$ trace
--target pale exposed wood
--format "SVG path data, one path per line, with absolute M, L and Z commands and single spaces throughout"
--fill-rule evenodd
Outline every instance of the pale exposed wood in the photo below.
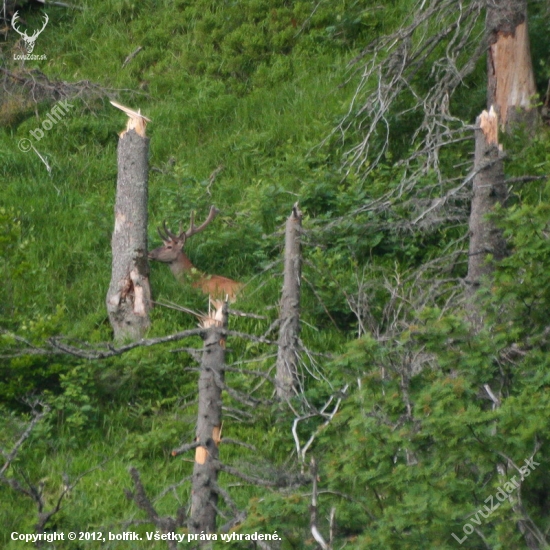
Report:
M 489 33 L 488 68 L 488 106 L 494 105 L 499 116 L 502 129 L 507 130 L 516 122 L 524 122 L 530 124 L 536 119 L 536 111 L 533 107 L 533 101 L 536 95 L 536 88 L 530 50 L 527 22 L 527 5 L 525 0 L 493 0 L 487 4 L 487 29 Z
M 109 101 L 113 106 L 121 110 L 128 115 L 129 119 L 127 123 L 127 127 L 125 131 L 121 132 L 119 135 L 121 138 L 129 131 L 133 129 L 136 133 L 142 137 L 145 137 L 145 131 L 147 122 L 151 122 L 151 119 L 141 114 L 141 110 L 136 111 L 120 104 L 114 101 Z
M 207 315 L 200 315 L 200 326 L 204 328 L 209 328 L 214 326 L 221 327 L 223 324 L 223 320 L 224 316 L 223 309 L 225 304 L 225 300 L 218 300 L 209 298 L 209 310 Z M 226 297 L 227 302 L 228 297 Z
M 488 113 L 486 110 L 482 111 L 482 112 L 479 118 L 479 127 L 485 136 L 485 139 L 488 145 L 498 145 L 498 117 L 492 105 Z
M 208 454 L 206 448 L 201 446 L 196 447 L 195 458 L 195 462 L 200 465 L 203 465 L 206 461 Z
M 219 446 L 219 444 L 221 441 L 221 426 L 215 426 L 213 429 L 212 434 L 212 438 L 216 445 Z

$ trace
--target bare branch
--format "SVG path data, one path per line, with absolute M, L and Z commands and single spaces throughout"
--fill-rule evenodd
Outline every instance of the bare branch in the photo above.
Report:
M 318 495 L 317 488 L 317 465 L 315 460 L 312 456 L 310 468 L 313 486 L 310 511 L 310 527 L 312 535 L 316 541 L 321 547 L 324 550 L 331 550 L 331 546 L 325 541 L 319 530 L 318 525 L 317 500 Z
M 160 516 L 149 498 L 142 483 L 139 472 L 136 468 L 132 467 L 129 471 L 131 477 L 134 485 L 134 492 L 125 489 L 126 496 L 129 500 L 133 500 L 138 507 L 145 512 L 149 520 L 163 533 L 169 533 L 174 532 L 185 524 L 186 517 L 185 508 L 181 507 L 177 510 L 176 517 L 164 516 Z M 177 546 L 177 542 L 173 540 L 167 540 L 168 547 L 172 550 L 176 550 Z
M 126 65 L 131 62 L 140 51 L 142 51 L 143 47 L 141 46 L 139 46 L 139 47 L 126 57 L 125 61 L 123 63 L 121 68 L 125 68 Z
M 5 472 L 17 455 L 21 447 L 31 434 L 34 428 L 50 410 L 48 406 L 38 401 L 31 405 L 33 410 L 33 418 L 23 433 L 15 444 L 10 452 L 8 453 L 0 449 L 1 454 L 5 457 L 5 462 L 0 471 L 0 481 L 8 482 L 4 477 Z M 43 409 L 39 412 L 36 410 L 39 405 Z
M 286 488 L 295 487 L 309 483 L 309 478 L 300 474 L 292 474 L 288 472 L 277 472 L 274 479 L 271 480 L 246 474 L 239 470 L 230 466 L 224 464 L 218 461 L 216 465 L 220 470 L 258 486 L 269 487 Z
M 62 337 L 53 337 L 48 340 L 48 343 L 61 352 L 87 359 L 101 359 L 119 355 L 140 347 L 148 347 L 169 342 L 175 342 L 193 336 L 200 336 L 204 331 L 204 329 L 191 329 L 163 337 L 144 339 L 125 345 L 116 348 L 109 344 L 102 344 L 102 350 L 99 346 L 95 348 L 88 344 L 89 350 L 73 346 L 65 343 L 66 338 Z
M 196 441 L 188 444 L 184 444 L 177 448 L 173 450 L 172 450 L 171 454 L 174 458 L 175 457 L 188 451 L 196 448 L 201 445 L 200 444 L 200 443 Z
M 304 462 L 307 451 L 314 441 L 317 435 L 327 426 L 337 413 L 343 397 L 346 393 L 349 386 L 347 383 L 341 392 L 339 392 L 339 396 L 335 405 L 331 413 L 325 413 L 326 410 L 334 400 L 335 396 L 330 397 L 320 411 L 297 417 L 294 420 L 292 428 L 292 432 L 296 445 L 297 454 L 303 464 Z M 315 430 L 303 447 L 301 447 L 297 430 L 299 422 L 316 417 L 319 416 L 326 418 L 325 422 Z
M 389 146 L 390 134 L 404 117 L 420 114 L 420 121 L 411 132 L 412 154 L 395 164 L 401 173 L 401 181 L 387 192 L 362 207 L 363 211 L 381 211 L 391 208 L 396 199 L 403 199 L 417 186 L 420 176 L 435 176 L 436 182 L 433 187 L 441 192 L 450 181 L 440 161 L 440 154 L 445 148 L 471 138 L 471 125 L 450 113 L 451 98 L 485 53 L 487 42 L 478 23 L 487 3 L 483 0 L 421 0 L 411 12 L 407 21 L 393 33 L 378 38 L 363 50 L 350 64 L 352 71 L 348 81 L 358 80 L 355 92 L 346 115 L 331 135 L 346 135 L 357 130 L 362 134 L 359 142 L 348 151 L 344 163 L 346 174 L 357 171 L 363 180 L 379 166 Z M 427 209 L 413 218 L 416 225 L 433 211 L 438 209 L 458 192 L 454 190 L 443 193 L 444 199 L 430 201 Z M 438 222 L 449 221 L 450 211 Z M 426 78 L 431 86 L 425 92 Z M 429 191 L 424 195 L 434 197 Z M 457 207 L 462 208 L 458 200 Z

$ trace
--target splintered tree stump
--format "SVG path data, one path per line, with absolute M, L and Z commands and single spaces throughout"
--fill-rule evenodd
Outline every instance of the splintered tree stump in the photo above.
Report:
M 507 131 L 517 123 L 524 123 L 531 125 L 536 121 L 537 111 L 533 107 L 533 103 L 536 93 L 536 88 L 531 57 L 527 25 L 527 9 L 526 0 L 493 0 L 487 3 L 487 28 L 489 32 L 488 71 L 488 90 L 487 107 L 494 106 L 499 117 L 502 129 Z
M 195 459 L 192 480 L 191 510 L 189 516 L 188 528 L 191 533 L 216 533 L 218 493 L 217 485 L 218 471 L 219 446 L 221 439 L 222 404 L 222 391 L 224 380 L 226 338 L 228 316 L 227 301 L 219 309 L 222 318 L 220 322 L 207 323 L 203 334 L 203 347 L 198 388 L 198 414 L 197 418 Z
M 149 280 L 149 266 L 147 256 L 148 155 L 149 139 L 145 137 L 145 124 L 148 119 L 135 112 L 136 116 L 130 119 L 129 129 L 121 133 L 118 146 L 118 172 L 115 211 L 115 223 L 112 238 L 112 274 L 106 302 L 109 318 L 116 341 L 135 340 L 141 339 L 150 325 L 149 314 L 151 303 L 151 294 Z
M 506 199 L 506 190 L 501 149 L 498 143 L 498 117 L 493 108 L 488 112 L 484 110 L 477 119 L 474 168 L 476 172 L 473 181 L 473 193 L 469 225 L 470 238 L 467 282 L 469 283 L 469 294 L 473 295 L 481 283 L 482 279 L 492 273 L 495 261 L 503 259 L 506 255 L 506 243 L 501 230 L 487 217 L 493 210 L 496 204 L 503 205 Z
M 301 273 L 302 258 L 301 253 L 301 242 L 302 214 L 297 203 L 293 207 L 291 214 L 287 220 L 285 238 L 284 278 L 280 308 L 280 323 L 276 369 L 277 395 L 279 399 L 289 399 L 294 395 L 298 384 L 299 338 L 300 330 L 300 307 Z

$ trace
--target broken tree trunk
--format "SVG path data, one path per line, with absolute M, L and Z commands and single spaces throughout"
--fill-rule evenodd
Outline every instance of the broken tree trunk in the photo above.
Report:
M 503 130 L 509 130 L 515 123 L 524 123 L 531 125 L 536 121 L 537 113 L 532 107 L 533 99 L 536 93 L 536 88 L 530 51 L 529 38 L 527 30 L 527 0 L 493 0 L 487 3 L 487 14 L 486 27 L 489 41 L 488 60 L 488 98 L 487 108 L 494 106 L 497 112 Z
M 149 140 L 145 136 L 145 126 L 147 119 L 139 113 L 123 108 L 130 117 L 127 130 L 121 133 L 118 146 L 118 172 L 115 211 L 115 224 L 112 236 L 112 275 L 106 301 L 110 321 L 116 341 L 135 340 L 142 338 L 149 325 L 149 312 L 151 305 L 151 296 L 149 280 L 149 266 L 147 257 L 148 156 Z M 115 104 L 119 108 L 123 107 Z
M 479 288 L 483 278 L 490 276 L 494 268 L 494 261 L 501 261 L 506 255 L 506 242 L 501 232 L 487 216 L 497 203 L 503 205 L 507 196 L 503 165 L 503 157 L 498 141 L 498 116 L 492 107 L 489 112 L 483 111 L 476 121 L 476 138 L 474 168 L 476 172 L 473 182 L 473 194 L 469 226 L 470 230 L 470 243 L 467 281 L 469 285 L 469 305 L 468 316 L 475 330 L 480 330 L 482 323 L 481 315 L 474 300 L 475 291 Z M 509 500 L 516 515 L 518 528 L 523 536 L 527 546 L 531 550 L 547 547 L 547 542 L 544 535 L 533 522 L 521 504 L 521 485 L 515 496 L 510 495 Z M 493 393 L 489 384 L 485 384 L 484 389 L 493 402 L 493 411 L 501 406 L 502 397 Z M 506 465 L 497 464 L 498 475 L 505 479 Z M 487 254 L 491 254 L 491 261 L 487 261 Z M 502 385 L 504 381 L 497 381 L 497 385 Z M 494 429 L 495 435 L 497 428 L 495 424 Z
M 218 476 L 218 448 L 221 437 L 222 397 L 221 397 L 224 379 L 226 334 L 227 330 L 228 308 L 227 302 L 216 311 L 221 313 L 221 322 L 211 318 L 202 324 L 206 327 L 202 337 L 204 342 L 200 370 L 198 390 L 198 414 L 197 419 L 195 460 L 192 481 L 191 508 L 188 527 L 191 533 L 216 533 L 216 525 L 218 494 L 217 480 Z
M 279 399 L 288 399 L 293 396 L 298 385 L 298 374 L 300 315 L 301 265 L 302 265 L 301 244 L 302 213 L 297 203 L 293 207 L 292 212 L 286 222 L 285 243 L 284 278 L 280 308 L 280 324 L 276 370 L 277 395 Z
M 506 190 L 501 149 L 498 143 L 498 116 L 492 108 L 489 112 L 483 111 L 476 121 L 476 135 L 474 168 L 477 173 L 473 180 L 473 194 L 469 224 L 470 238 L 467 281 L 469 285 L 469 293 L 471 297 L 480 286 L 482 278 L 491 274 L 495 261 L 499 261 L 506 256 L 506 243 L 501 231 L 487 217 L 493 210 L 496 204 L 503 205 L 506 199 Z M 487 255 L 491 256 L 489 261 Z

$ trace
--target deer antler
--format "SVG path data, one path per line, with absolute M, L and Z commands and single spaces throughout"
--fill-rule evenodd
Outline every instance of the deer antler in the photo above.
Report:
M 163 223 L 163 228 L 162 230 L 159 226 L 157 229 L 159 235 L 163 241 L 178 240 L 180 237 L 173 233 L 171 231 L 167 226 L 165 220 Z
M 180 221 L 179 234 L 174 234 L 167 226 L 167 222 L 163 221 L 163 228 L 158 227 L 157 230 L 159 235 L 163 241 L 171 241 L 169 240 L 179 241 L 183 240 L 184 242 L 189 238 L 205 229 L 213 220 L 220 211 L 212 205 L 209 214 L 207 218 L 199 227 L 195 227 L 194 222 L 194 212 L 191 213 L 190 218 L 190 228 L 186 231 L 182 231 L 182 224 Z
M 202 231 L 212 222 L 214 218 L 218 215 L 219 211 L 215 206 L 211 206 L 209 214 L 207 218 L 199 227 L 195 227 L 194 222 L 194 211 L 191 214 L 190 226 L 188 230 L 180 234 L 180 238 L 185 236 L 185 238 L 189 238 L 194 235 Z

